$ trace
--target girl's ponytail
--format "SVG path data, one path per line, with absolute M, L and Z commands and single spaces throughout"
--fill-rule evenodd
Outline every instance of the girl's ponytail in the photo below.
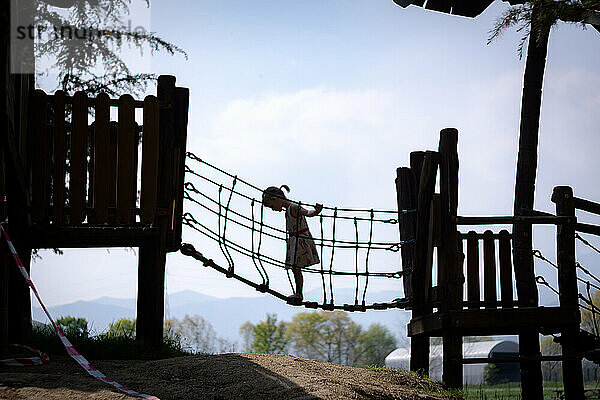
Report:
M 286 190 L 289 194 L 290 190 L 289 186 L 288 186 L 284 184 L 280 186 L 280 189 L 285 189 L 285 192 Z

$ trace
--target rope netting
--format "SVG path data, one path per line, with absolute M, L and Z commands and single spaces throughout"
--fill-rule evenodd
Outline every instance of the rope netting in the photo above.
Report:
M 370 265 L 377 254 L 398 254 L 402 245 L 412 242 L 375 239 L 380 227 L 395 230 L 394 238 L 398 238 L 397 217 L 400 213 L 410 213 L 416 210 L 396 210 L 349 208 L 323 206 L 321 213 L 311 223 L 316 236 L 298 229 L 292 232 L 278 226 L 282 218 L 274 214 L 262 201 L 263 189 L 205 161 L 191 153 L 187 153 L 188 164 L 185 169 L 187 177 L 184 187 L 184 198 L 188 203 L 183 219 L 183 224 L 216 244 L 228 267 L 222 267 L 198 251 L 190 244 L 183 244 L 181 252 L 226 275 L 250 286 L 296 305 L 303 305 L 310 308 L 339 309 L 350 311 L 362 311 L 370 309 L 406 308 L 406 299 L 395 299 L 388 302 L 367 304 L 367 290 L 373 278 L 397 280 L 398 287 L 404 272 L 393 265 L 400 265 L 399 256 L 391 263 L 387 258 L 388 267 L 382 266 L 380 256 L 376 268 Z M 291 302 L 289 297 L 273 287 L 271 276 L 275 273 L 280 276 L 284 270 L 293 293 L 297 292 L 290 273 L 314 274 L 319 276 L 322 289 L 322 302 L 308 301 Z M 310 238 L 320 256 L 318 263 L 308 266 L 296 265 L 296 255 L 300 238 Z M 334 304 L 335 278 L 353 279 L 353 304 Z M 288 262 L 279 252 L 294 242 L 292 262 Z M 234 254 L 250 262 L 244 264 L 240 273 Z M 306 203 L 288 200 L 297 210 L 304 210 Z M 256 280 L 248 276 L 246 265 L 252 265 Z M 301 218 L 295 217 L 296 225 Z
M 600 299 L 600 279 L 577 261 L 575 261 L 575 265 L 578 271 L 581 271 L 588 279 L 582 278 L 579 273 L 576 278 L 580 283 L 578 297 L 580 301 L 579 306 L 581 309 L 587 311 L 587 315 L 582 322 L 587 332 L 593 334 L 598 339 L 600 339 L 600 327 L 599 322 L 600 320 L 598 302 Z M 559 271 L 558 265 L 544 256 L 539 250 L 534 250 L 532 255 Z M 541 285 L 546 287 L 558 296 L 559 292 L 546 281 L 543 276 L 536 276 L 536 282 Z M 577 233 L 575 233 L 575 238 L 584 245 L 600 254 L 600 250 L 593 245 L 587 240 Z M 600 345 L 600 341 L 595 344 Z M 592 280 L 597 282 L 593 284 Z

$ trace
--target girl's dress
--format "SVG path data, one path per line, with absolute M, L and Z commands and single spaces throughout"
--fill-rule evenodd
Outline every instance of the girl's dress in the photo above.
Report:
M 295 219 L 291 214 L 291 207 L 287 207 L 285 215 L 286 219 L 286 228 L 288 233 L 286 257 L 286 268 L 299 267 L 307 267 L 316 264 L 320 262 L 317 250 L 309 229 L 304 215 L 300 215 Z

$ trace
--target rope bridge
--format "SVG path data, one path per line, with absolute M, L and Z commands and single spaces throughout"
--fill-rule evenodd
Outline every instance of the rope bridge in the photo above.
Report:
M 291 304 L 327 310 L 364 311 L 371 309 L 407 308 L 408 299 L 400 298 L 384 303 L 366 303 L 369 278 L 398 279 L 403 277 L 404 271 L 393 267 L 370 269 L 370 262 L 376 253 L 397 253 L 402 246 L 413 241 L 377 241 L 372 239 L 378 226 L 392 226 L 398 224 L 397 216 L 402 213 L 410 213 L 416 210 L 385 210 L 330 207 L 324 206 L 318 220 L 320 236 L 312 236 L 320 254 L 320 264 L 308 267 L 291 265 L 275 257 L 265 254 L 265 240 L 287 243 L 289 236 L 287 231 L 271 225 L 265 221 L 265 207 L 262 201 L 262 189 L 203 160 L 192 153 L 187 153 L 187 158 L 192 166 L 186 164 L 185 173 L 200 183 L 187 181 L 184 186 L 184 199 L 216 218 L 216 229 L 208 226 L 204 219 L 197 218 L 190 212 L 183 214 L 183 224 L 217 243 L 227 265 L 226 269 L 197 251 L 192 244 L 182 244 L 181 254 L 192 257 L 202 263 L 261 292 L 268 293 Z M 300 269 L 304 273 L 320 275 L 323 294 L 322 303 L 307 301 L 290 303 L 289 297 L 270 287 L 269 270 L 285 270 L 293 293 L 294 287 L 290 273 L 291 267 Z M 334 276 L 354 277 L 354 304 L 334 304 Z M 237 273 L 233 252 L 250 259 L 260 278 L 260 282 L 255 282 Z M 345 268 L 334 268 L 336 254 L 353 252 L 353 265 Z M 227 231 L 232 225 L 250 234 L 249 243 L 242 244 L 232 238 Z M 342 239 L 335 235 L 342 222 L 351 222 L 354 240 Z M 359 228 L 363 225 L 368 225 L 368 240 L 359 240 Z M 230 182 L 227 186 L 210 177 L 211 172 Z M 331 236 L 325 237 L 324 221 L 331 226 Z M 243 211 L 231 204 L 243 201 Z M 325 250 L 330 256 L 325 262 Z M 304 203 L 292 202 L 301 207 Z M 360 283 L 361 277 L 364 282 L 362 289 Z
M 600 290 L 600 279 L 583 266 L 576 260 L 575 267 L 589 278 L 587 279 L 577 276 L 578 282 L 582 283 L 584 293 L 579 292 L 578 297 L 580 301 L 579 306 L 583 310 L 587 311 L 591 317 L 591 321 L 581 321 L 588 323 L 587 330 L 581 328 L 580 335 L 580 339 L 578 344 L 582 351 L 582 356 L 600 365 L 600 327 L 599 323 L 600 319 L 599 313 L 598 300 L 594 301 L 594 298 Z M 575 233 L 575 238 L 581 243 L 600 255 L 600 250 L 588 241 L 578 233 Z M 532 255 L 558 270 L 558 265 L 547 258 L 538 250 L 534 250 Z M 545 280 L 543 276 L 536 276 L 536 282 L 541 285 L 546 287 L 557 295 L 559 295 L 559 291 L 554 288 Z M 555 338 L 557 342 L 560 342 L 560 338 Z M 594 288 L 594 294 L 591 292 Z M 595 281 L 594 284 L 591 280 Z

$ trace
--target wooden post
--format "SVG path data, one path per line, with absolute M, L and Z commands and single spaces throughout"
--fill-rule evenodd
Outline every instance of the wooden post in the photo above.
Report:
M 573 216 L 573 222 L 557 225 L 557 253 L 559 296 L 560 306 L 570 308 L 579 313 L 578 293 L 575 252 L 575 211 L 572 188 L 567 186 L 558 186 L 553 189 L 552 200 L 556 205 L 556 216 Z M 566 399 L 584 399 L 584 391 L 581 359 L 577 351 L 577 345 L 579 329 L 579 323 L 562 331 L 561 336 L 562 353 L 565 358 L 562 362 L 564 387 Z
M 11 256 L 7 245 L 3 237 L 0 237 L 0 355 L 5 354 L 8 348 L 8 269 L 10 268 Z M 5 148 L 0 142 L 0 220 L 4 221 L 7 215 L 6 203 L 4 197 L 6 193 L 5 168 L 5 161 L 4 154 Z
M 442 313 L 460 309 L 462 304 L 462 287 L 464 280 L 462 269 L 462 263 L 459 262 L 458 245 L 459 238 L 457 232 L 456 218 L 458 203 L 458 155 L 457 150 L 458 130 L 451 128 L 441 130 L 439 146 L 440 166 L 441 229 L 441 245 L 438 256 L 438 264 L 442 272 L 445 289 L 444 298 L 441 308 Z M 457 332 L 446 328 L 443 333 L 443 380 L 445 385 L 450 388 L 461 388 L 463 382 L 462 351 L 462 336 Z
M 189 89 L 180 87 L 177 87 L 175 91 L 175 133 L 173 173 L 174 195 L 172 210 L 172 216 L 167 251 L 178 251 L 181 245 L 182 239 L 182 225 L 183 205 L 186 153 L 187 129 L 189 101 Z
M 416 210 L 417 202 L 417 190 L 415 177 L 410 168 L 405 167 L 401 167 L 397 169 L 396 187 L 398 210 L 399 231 L 401 241 L 414 241 L 416 237 L 416 212 L 411 212 L 403 213 L 402 210 Z M 405 244 L 401 248 L 401 252 L 403 276 L 404 296 L 411 301 L 413 296 L 411 283 L 412 275 L 414 268 L 414 257 L 415 247 L 414 242 Z
M 415 252 L 415 265 L 412 274 L 413 307 L 412 318 L 432 313 L 431 305 L 426 303 L 425 292 L 426 272 L 430 241 L 429 229 L 430 225 L 431 204 L 434 194 L 438 163 L 438 152 L 428 151 L 422 156 L 422 168 L 415 175 L 420 177 L 417 200 L 417 218 Z M 411 337 L 411 370 L 428 375 L 429 371 L 429 336 L 425 335 Z M 422 154 L 411 153 L 411 165 L 419 163 Z
M 171 225 L 171 213 L 167 215 L 156 215 L 155 224 L 159 229 L 159 235 L 148 240 L 140 246 L 138 265 L 138 289 L 136 339 L 154 344 L 162 344 L 164 309 L 164 281 L 168 232 Z M 159 116 L 159 155 L 158 178 L 157 207 L 161 210 L 172 210 L 173 194 L 173 161 L 175 121 L 174 115 L 175 93 L 175 76 L 161 75 L 158 79 L 157 98 L 162 105 Z

